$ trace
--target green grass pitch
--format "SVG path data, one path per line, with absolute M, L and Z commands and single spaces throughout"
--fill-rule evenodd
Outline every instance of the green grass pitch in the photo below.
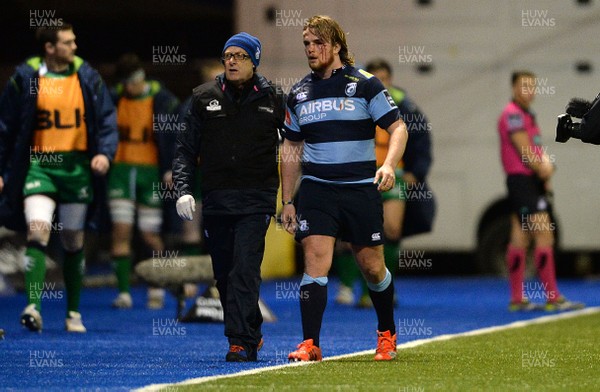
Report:
M 376 362 L 372 360 L 373 354 L 325 361 L 304 366 L 285 367 L 250 375 L 230 377 L 192 385 L 170 386 L 162 390 L 173 391 L 380 391 L 412 392 L 429 391 L 600 391 L 600 312 L 576 317 L 472 336 L 458 337 L 443 341 L 436 341 L 415 347 L 399 350 L 396 362 Z

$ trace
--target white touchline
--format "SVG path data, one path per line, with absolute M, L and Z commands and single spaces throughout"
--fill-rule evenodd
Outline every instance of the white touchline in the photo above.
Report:
M 483 328 L 455 334 L 445 334 L 426 339 L 420 339 L 400 344 L 396 347 L 399 350 L 411 348 L 435 342 L 444 341 L 456 338 L 463 337 L 475 336 L 533 325 L 540 324 L 563 319 L 567 319 L 600 312 L 600 307 L 591 307 L 580 310 L 560 313 L 527 320 L 516 321 L 508 324 Z M 319 362 L 296 362 L 287 364 L 264 367 L 253 369 L 231 374 L 219 375 L 195 378 L 186 380 L 175 384 L 154 384 L 134 390 L 136 392 L 153 392 L 168 387 L 200 384 L 216 380 L 247 375 L 251 375 L 273 370 L 294 366 L 308 366 Z M 322 361 L 336 360 L 374 353 L 372 349 L 359 352 L 327 357 Z

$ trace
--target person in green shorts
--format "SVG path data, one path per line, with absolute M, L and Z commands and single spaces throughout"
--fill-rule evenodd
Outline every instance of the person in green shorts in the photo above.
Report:
M 403 235 L 420 233 L 430 230 L 433 217 L 433 200 L 419 200 L 419 198 L 430 197 L 431 191 L 423 191 L 432 159 L 431 155 L 430 124 L 414 103 L 407 96 L 404 90 L 392 85 L 392 69 L 388 62 L 377 58 L 366 65 L 365 70 L 378 78 L 386 88 L 399 109 L 407 128 L 409 136 L 405 152 L 402 161 L 396 169 L 396 182 L 393 188 L 382 193 L 384 216 L 384 255 L 387 268 L 394 274 L 398 271 L 400 260 L 400 242 Z M 343 243 L 339 243 L 334 261 L 341 282 L 336 298 L 337 303 L 348 305 L 354 304 L 353 286 L 360 274 L 349 247 Z M 388 145 L 388 134 L 379 128 L 375 135 L 376 156 L 378 168 L 384 160 Z M 360 307 L 372 307 L 365 280 L 361 279 L 361 294 L 357 304 Z M 425 214 L 411 214 L 409 223 L 408 208 L 426 210 Z M 403 227 L 405 223 L 414 227 Z M 412 203 L 407 209 L 407 201 Z
M 0 224 L 14 230 L 27 230 L 27 243 L 25 253 L 25 288 L 28 304 L 21 314 L 21 323 L 31 331 L 41 331 L 43 326 L 41 311 L 42 300 L 46 298 L 61 298 L 63 293 L 52 284 L 45 282 L 47 244 L 52 233 L 59 234 L 64 252 L 63 270 L 67 304 L 65 328 L 70 332 L 86 332 L 79 310 L 82 282 L 85 266 L 83 247 L 86 218 L 90 204 L 97 201 L 93 196 L 99 184 L 95 179 L 106 174 L 114 157 L 118 141 L 115 110 L 107 90 L 98 72 L 75 54 L 77 48 L 72 26 L 65 23 L 58 27 L 37 29 L 36 36 L 42 55 L 27 59 L 11 77 L 0 98 Z
M 112 92 L 117 109 L 117 121 L 120 138 L 114 166 L 109 175 L 109 204 L 112 223 L 112 243 L 111 252 L 117 277 L 119 294 L 113 302 L 113 308 L 131 308 L 133 303 L 130 293 L 130 277 L 132 262 L 132 249 L 133 229 L 137 214 L 137 225 L 142 239 L 152 253 L 152 258 L 161 259 L 167 258 L 161 233 L 163 218 L 163 201 L 177 199 L 172 188 L 171 164 L 174 152 L 177 116 L 178 99 L 162 85 L 156 81 L 146 79 L 145 72 L 137 55 L 131 53 L 122 55 L 117 64 L 117 76 L 121 82 L 115 86 Z M 165 291 L 161 288 L 149 287 L 147 307 L 151 309 L 159 309 L 163 307 Z

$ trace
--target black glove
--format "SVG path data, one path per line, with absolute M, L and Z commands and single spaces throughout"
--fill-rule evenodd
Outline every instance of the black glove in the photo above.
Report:
M 590 110 L 591 106 L 591 102 L 580 98 L 572 98 L 569 102 L 566 107 L 566 111 L 571 117 L 581 118 Z

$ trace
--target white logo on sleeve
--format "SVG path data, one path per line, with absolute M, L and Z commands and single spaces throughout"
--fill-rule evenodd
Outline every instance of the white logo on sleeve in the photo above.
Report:
M 375 232 L 377 233 L 373 233 L 371 236 L 372 241 L 380 241 L 381 239 L 381 234 L 380 232 Z

